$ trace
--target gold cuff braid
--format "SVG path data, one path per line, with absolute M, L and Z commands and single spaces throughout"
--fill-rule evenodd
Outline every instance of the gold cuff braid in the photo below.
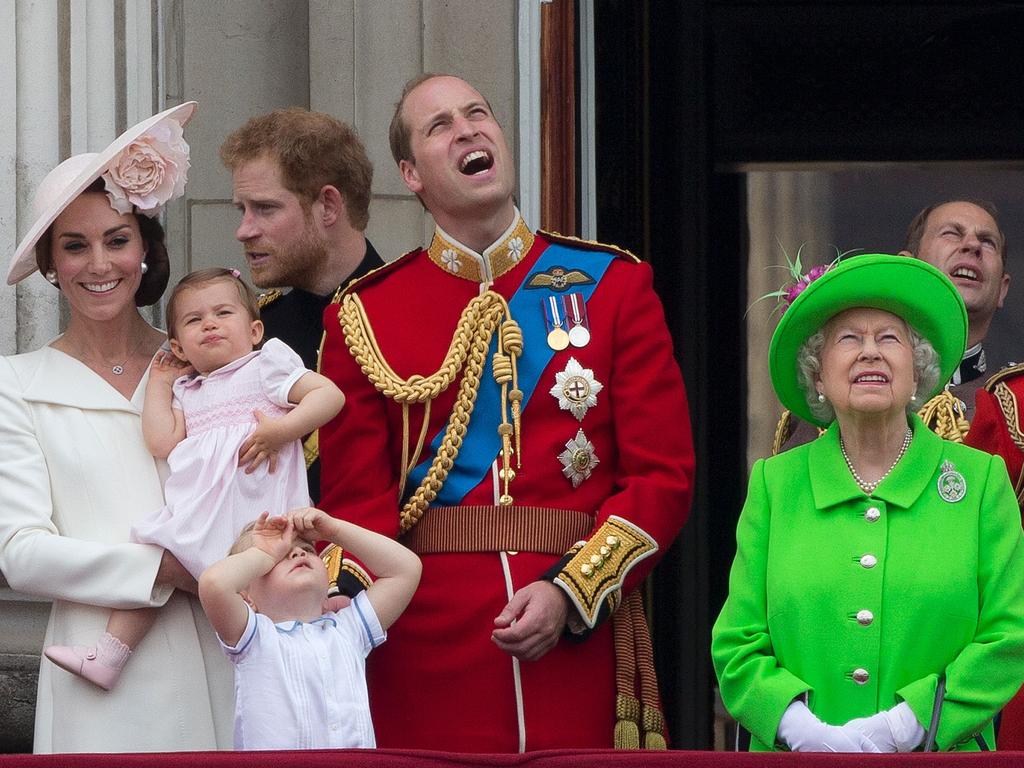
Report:
M 572 557 L 555 578 L 555 583 L 565 591 L 588 627 L 595 628 L 602 604 L 607 599 L 613 612 L 621 599 L 621 589 L 626 576 L 635 565 L 658 550 L 657 542 L 637 526 L 612 514 Z
M 404 487 L 406 477 L 418 459 L 418 448 L 411 460 L 408 454 L 409 439 L 408 406 L 415 404 L 427 405 L 448 389 L 465 367 L 456 400 L 440 446 L 426 475 L 400 511 L 400 531 L 404 533 L 417 523 L 444 483 L 460 451 L 475 403 L 492 336 L 499 329 L 497 351 L 495 355 L 495 375 L 501 388 L 502 423 L 497 426 L 502 439 L 502 476 L 504 488 L 501 504 L 512 504 L 508 486 L 514 475 L 511 469 L 511 455 L 519 441 L 517 403 L 513 402 L 513 420 L 509 420 L 509 387 L 518 392 L 516 361 L 522 350 L 522 333 L 512 318 L 506 299 L 489 289 L 470 301 L 461 314 L 452 341 L 439 369 L 429 376 L 413 375 L 406 379 L 399 377 L 384 358 L 358 294 L 347 294 L 342 301 L 338 317 L 349 351 L 375 388 L 386 397 L 401 405 L 405 411 L 400 489 Z

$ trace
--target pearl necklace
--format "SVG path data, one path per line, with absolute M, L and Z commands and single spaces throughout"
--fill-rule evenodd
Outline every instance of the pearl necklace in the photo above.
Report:
M 840 445 L 842 454 L 850 472 L 857 484 L 867 495 L 871 495 L 877 487 L 892 471 L 908 449 L 911 441 L 913 432 L 911 428 L 908 426 L 901 446 L 893 462 L 877 480 L 873 482 L 867 482 L 862 479 L 855 468 L 846 451 L 842 437 L 840 434 Z

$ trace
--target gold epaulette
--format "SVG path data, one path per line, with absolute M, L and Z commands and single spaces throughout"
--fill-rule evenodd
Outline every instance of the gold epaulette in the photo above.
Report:
M 348 574 L 355 578 L 364 589 L 372 585 L 373 581 L 367 572 L 360 567 L 357 563 L 345 557 L 344 549 L 337 544 L 331 543 L 322 551 L 320 556 L 326 566 L 329 584 L 336 585 L 342 574 Z
M 276 289 L 271 290 L 260 294 L 257 299 L 258 308 L 262 309 L 279 299 L 284 295 L 280 290 Z
M 573 246 L 586 250 L 609 252 L 635 262 L 643 261 L 630 251 L 619 246 L 578 238 L 544 230 L 537 231 L 551 242 Z
M 405 253 L 392 261 L 385 263 L 381 266 L 371 270 L 365 274 L 348 282 L 348 283 L 340 287 L 332 299 L 332 303 L 339 303 L 344 296 L 350 294 L 356 287 L 360 287 L 382 274 L 389 272 L 407 261 L 412 256 L 420 252 L 423 249 L 417 248 Z
M 777 455 L 781 452 L 784 445 L 791 438 L 792 418 L 791 412 L 787 409 L 782 412 L 776 426 L 772 447 L 772 456 Z
M 319 458 L 319 450 L 318 439 L 319 429 L 312 432 L 303 442 L 303 453 L 305 465 L 307 469 Z
M 994 392 L 995 387 L 1000 383 L 1010 378 L 1024 373 L 1024 363 L 1009 365 L 1003 368 L 986 381 L 983 388 L 990 392 Z
M 586 626 L 593 629 L 596 625 L 600 611 L 606 600 L 612 613 L 622 599 L 622 586 L 629 572 L 637 563 L 659 551 L 657 542 L 639 527 L 612 514 L 582 546 L 573 548 L 571 557 L 554 580 L 567 594 Z

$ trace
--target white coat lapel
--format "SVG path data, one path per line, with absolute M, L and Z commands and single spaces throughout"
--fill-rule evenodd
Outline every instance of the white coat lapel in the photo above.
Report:
M 39 364 L 23 372 L 24 401 L 71 407 L 86 410 L 112 410 L 141 413 L 148 372 L 143 376 L 130 402 L 86 365 L 64 353 L 47 346 L 30 355 L 20 356 L 24 358 L 37 357 Z

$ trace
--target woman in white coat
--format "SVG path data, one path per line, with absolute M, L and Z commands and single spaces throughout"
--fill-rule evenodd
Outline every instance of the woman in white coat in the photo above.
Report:
M 11 285 L 38 271 L 64 294 L 70 313 L 65 333 L 35 352 L 0 359 L 0 568 L 13 589 L 53 600 L 45 644 L 79 644 L 102 633 L 110 609 L 166 605 L 155 627 L 137 649 L 119 685 L 109 693 L 44 661 L 40 668 L 34 743 L 35 752 L 87 752 L 199 750 L 231 747 L 232 675 L 195 596 L 196 583 L 172 555 L 157 547 L 127 541 L 133 519 L 162 505 L 163 463 L 152 459 L 143 441 L 140 418 L 149 363 L 165 337 L 143 319 L 136 307 L 156 303 L 167 284 L 169 268 L 163 230 L 155 217 L 167 201 L 183 193 L 189 155 L 181 130 L 196 108 L 193 101 L 152 117 L 131 128 L 100 153 L 77 155 L 58 165 L 41 183 L 35 198 L 35 222 L 13 256 L 7 280 Z

